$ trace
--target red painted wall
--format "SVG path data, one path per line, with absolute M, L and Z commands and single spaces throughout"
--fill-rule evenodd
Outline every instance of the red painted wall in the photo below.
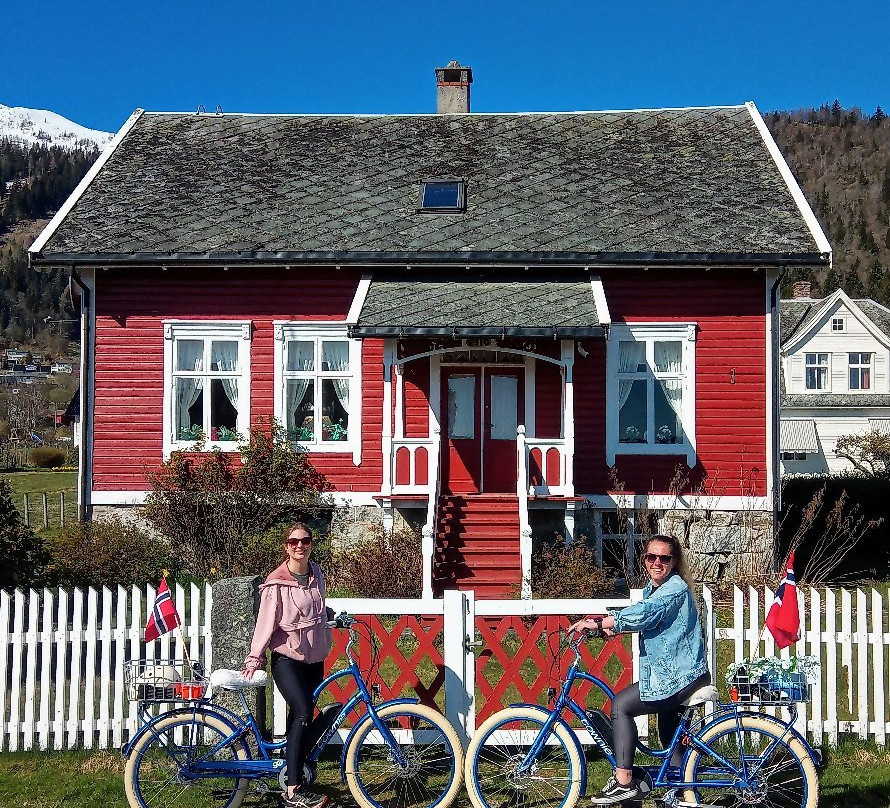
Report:
M 146 490 L 145 471 L 162 462 L 163 352 L 163 321 L 167 319 L 250 319 L 254 327 L 251 349 L 251 419 L 273 415 L 275 350 L 272 323 L 276 320 L 344 320 L 354 296 L 360 272 L 328 269 L 169 269 L 131 269 L 98 271 L 96 281 L 96 351 L 93 490 Z M 366 339 L 363 343 L 362 365 L 363 429 L 362 464 L 356 468 L 351 453 L 312 454 L 312 462 L 338 490 L 379 491 L 381 482 L 382 382 L 382 340 Z
M 767 286 L 764 273 L 747 270 L 653 270 L 645 271 L 603 271 L 601 275 L 613 323 L 695 321 L 699 327 L 696 344 L 696 422 L 698 465 L 689 473 L 691 487 L 702 481 L 708 493 L 715 496 L 762 495 L 766 492 L 767 454 L 766 438 L 767 412 L 766 340 L 765 327 Z M 585 339 L 582 344 L 590 353 L 585 360 L 576 354 L 575 375 L 576 446 L 575 483 L 578 494 L 601 493 L 612 487 L 605 461 L 605 352 L 603 343 Z M 678 463 L 685 465 L 685 458 L 666 456 L 619 456 L 616 460 L 617 477 L 631 493 L 667 493 Z M 730 369 L 735 368 L 735 384 L 730 383 Z

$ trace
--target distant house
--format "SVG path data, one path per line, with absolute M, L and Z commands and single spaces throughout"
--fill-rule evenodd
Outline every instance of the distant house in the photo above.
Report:
M 73 371 L 73 367 L 71 363 L 63 362 L 56 362 L 51 365 L 51 373 L 55 374 L 56 373 L 71 374 Z
M 206 435 L 205 448 L 232 451 L 259 419 L 274 415 L 328 481 L 354 521 L 422 524 L 423 589 L 474 588 L 481 597 L 527 591 L 534 537 L 586 534 L 616 561 L 634 562 L 635 540 L 652 528 L 685 532 L 698 519 L 691 557 L 699 578 L 711 580 L 737 560 L 770 563 L 778 430 L 777 281 L 783 266 L 827 267 L 831 249 L 754 105 L 616 112 L 469 114 L 470 68 L 454 64 L 436 70 L 439 115 L 275 115 L 135 113 L 31 249 L 33 265 L 70 268 L 81 294 L 84 356 L 81 502 L 87 512 L 138 507 L 147 495 L 146 471 Z M 736 515 L 754 513 L 755 536 L 738 529 Z M 620 503 L 630 504 L 627 522 L 613 518 Z
M 851 464 L 834 453 L 839 436 L 866 432 L 871 429 L 890 431 L 890 310 L 870 299 L 851 300 L 841 289 L 822 299 L 811 298 L 809 282 L 795 284 L 794 298 L 781 302 L 781 343 L 783 390 L 781 401 L 780 453 L 783 473 L 830 473 L 851 470 Z

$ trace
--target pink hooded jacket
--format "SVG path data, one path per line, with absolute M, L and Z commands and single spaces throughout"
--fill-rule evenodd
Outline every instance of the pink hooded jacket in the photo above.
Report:
M 310 562 L 310 577 L 306 587 L 294 579 L 285 562 L 271 572 L 264 583 L 260 585 L 260 606 L 250 650 L 246 663 L 255 663 L 259 668 L 264 665 L 266 648 L 293 659 L 310 663 L 324 661 L 331 645 L 331 635 L 327 623 L 325 601 L 326 587 L 320 567 L 315 562 Z

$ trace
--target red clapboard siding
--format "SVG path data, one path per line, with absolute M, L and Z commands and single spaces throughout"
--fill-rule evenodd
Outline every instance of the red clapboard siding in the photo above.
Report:
M 171 268 L 99 271 L 96 281 L 96 347 L 93 490 L 146 490 L 145 471 L 158 466 L 162 459 L 163 359 L 163 321 L 169 319 L 250 319 L 254 327 L 251 349 L 251 419 L 263 418 L 274 413 L 274 369 L 275 355 L 273 325 L 274 320 L 344 320 L 355 293 L 361 270 L 260 268 L 223 270 Z M 354 466 L 352 454 L 313 454 L 311 460 L 337 490 L 375 491 L 381 488 L 382 379 L 383 340 L 365 339 L 362 352 L 363 441 L 361 466 Z
M 696 321 L 699 327 L 696 345 L 696 419 L 698 466 L 693 470 L 691 486 L 704 479 L 707 492 L 717 495 L 764 495 L 766 488 L 767 453 L 766 440 L 766 283 L 764 273 L 747 270 L 693 270 L 605 271 L 601 274 L 613 322 L 645 322 Z M 575 480 L 577 493 L 602 493 L 611 485 L 605 461 L 605 394 L 601 387 L 605 380 L 605 354 L 602 342 L 583 341 L 590 354 L 585 360 L 576 355 L 575 372 L 576 455 Z M 616 462 L 618 477 L 630 492 L 666 492 L 681 456 L 619 456 Z M 731 369 L 735 369 L 735 384 L 731 384 Z
M 427 437 L 429 433 L 429 410 L 430 366 L 428 356 L 405 364 L 403 371 L 403 403 L 404 433 L 406 437 Z
M 563 381 L 560 367 L 547 361 L 537 360 L 535 364 L 535 437 L 546 438 L 557 438 L 561 435 L 562 395 Z

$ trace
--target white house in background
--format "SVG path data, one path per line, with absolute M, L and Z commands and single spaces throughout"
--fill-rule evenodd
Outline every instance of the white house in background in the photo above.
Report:
M 809 282 L 798 282 L 794 288 L 794 297 L 781 303 L 781 344 L 782 380 L 780 446 L 782 473 L 833 473 L 852 469 L 851 464 L 834 453 L 839 436 L 877 429 L 890 431 L 890 310 L 870 299 L 851 300 L 841 289 L 824 299 L 811 299 Z

